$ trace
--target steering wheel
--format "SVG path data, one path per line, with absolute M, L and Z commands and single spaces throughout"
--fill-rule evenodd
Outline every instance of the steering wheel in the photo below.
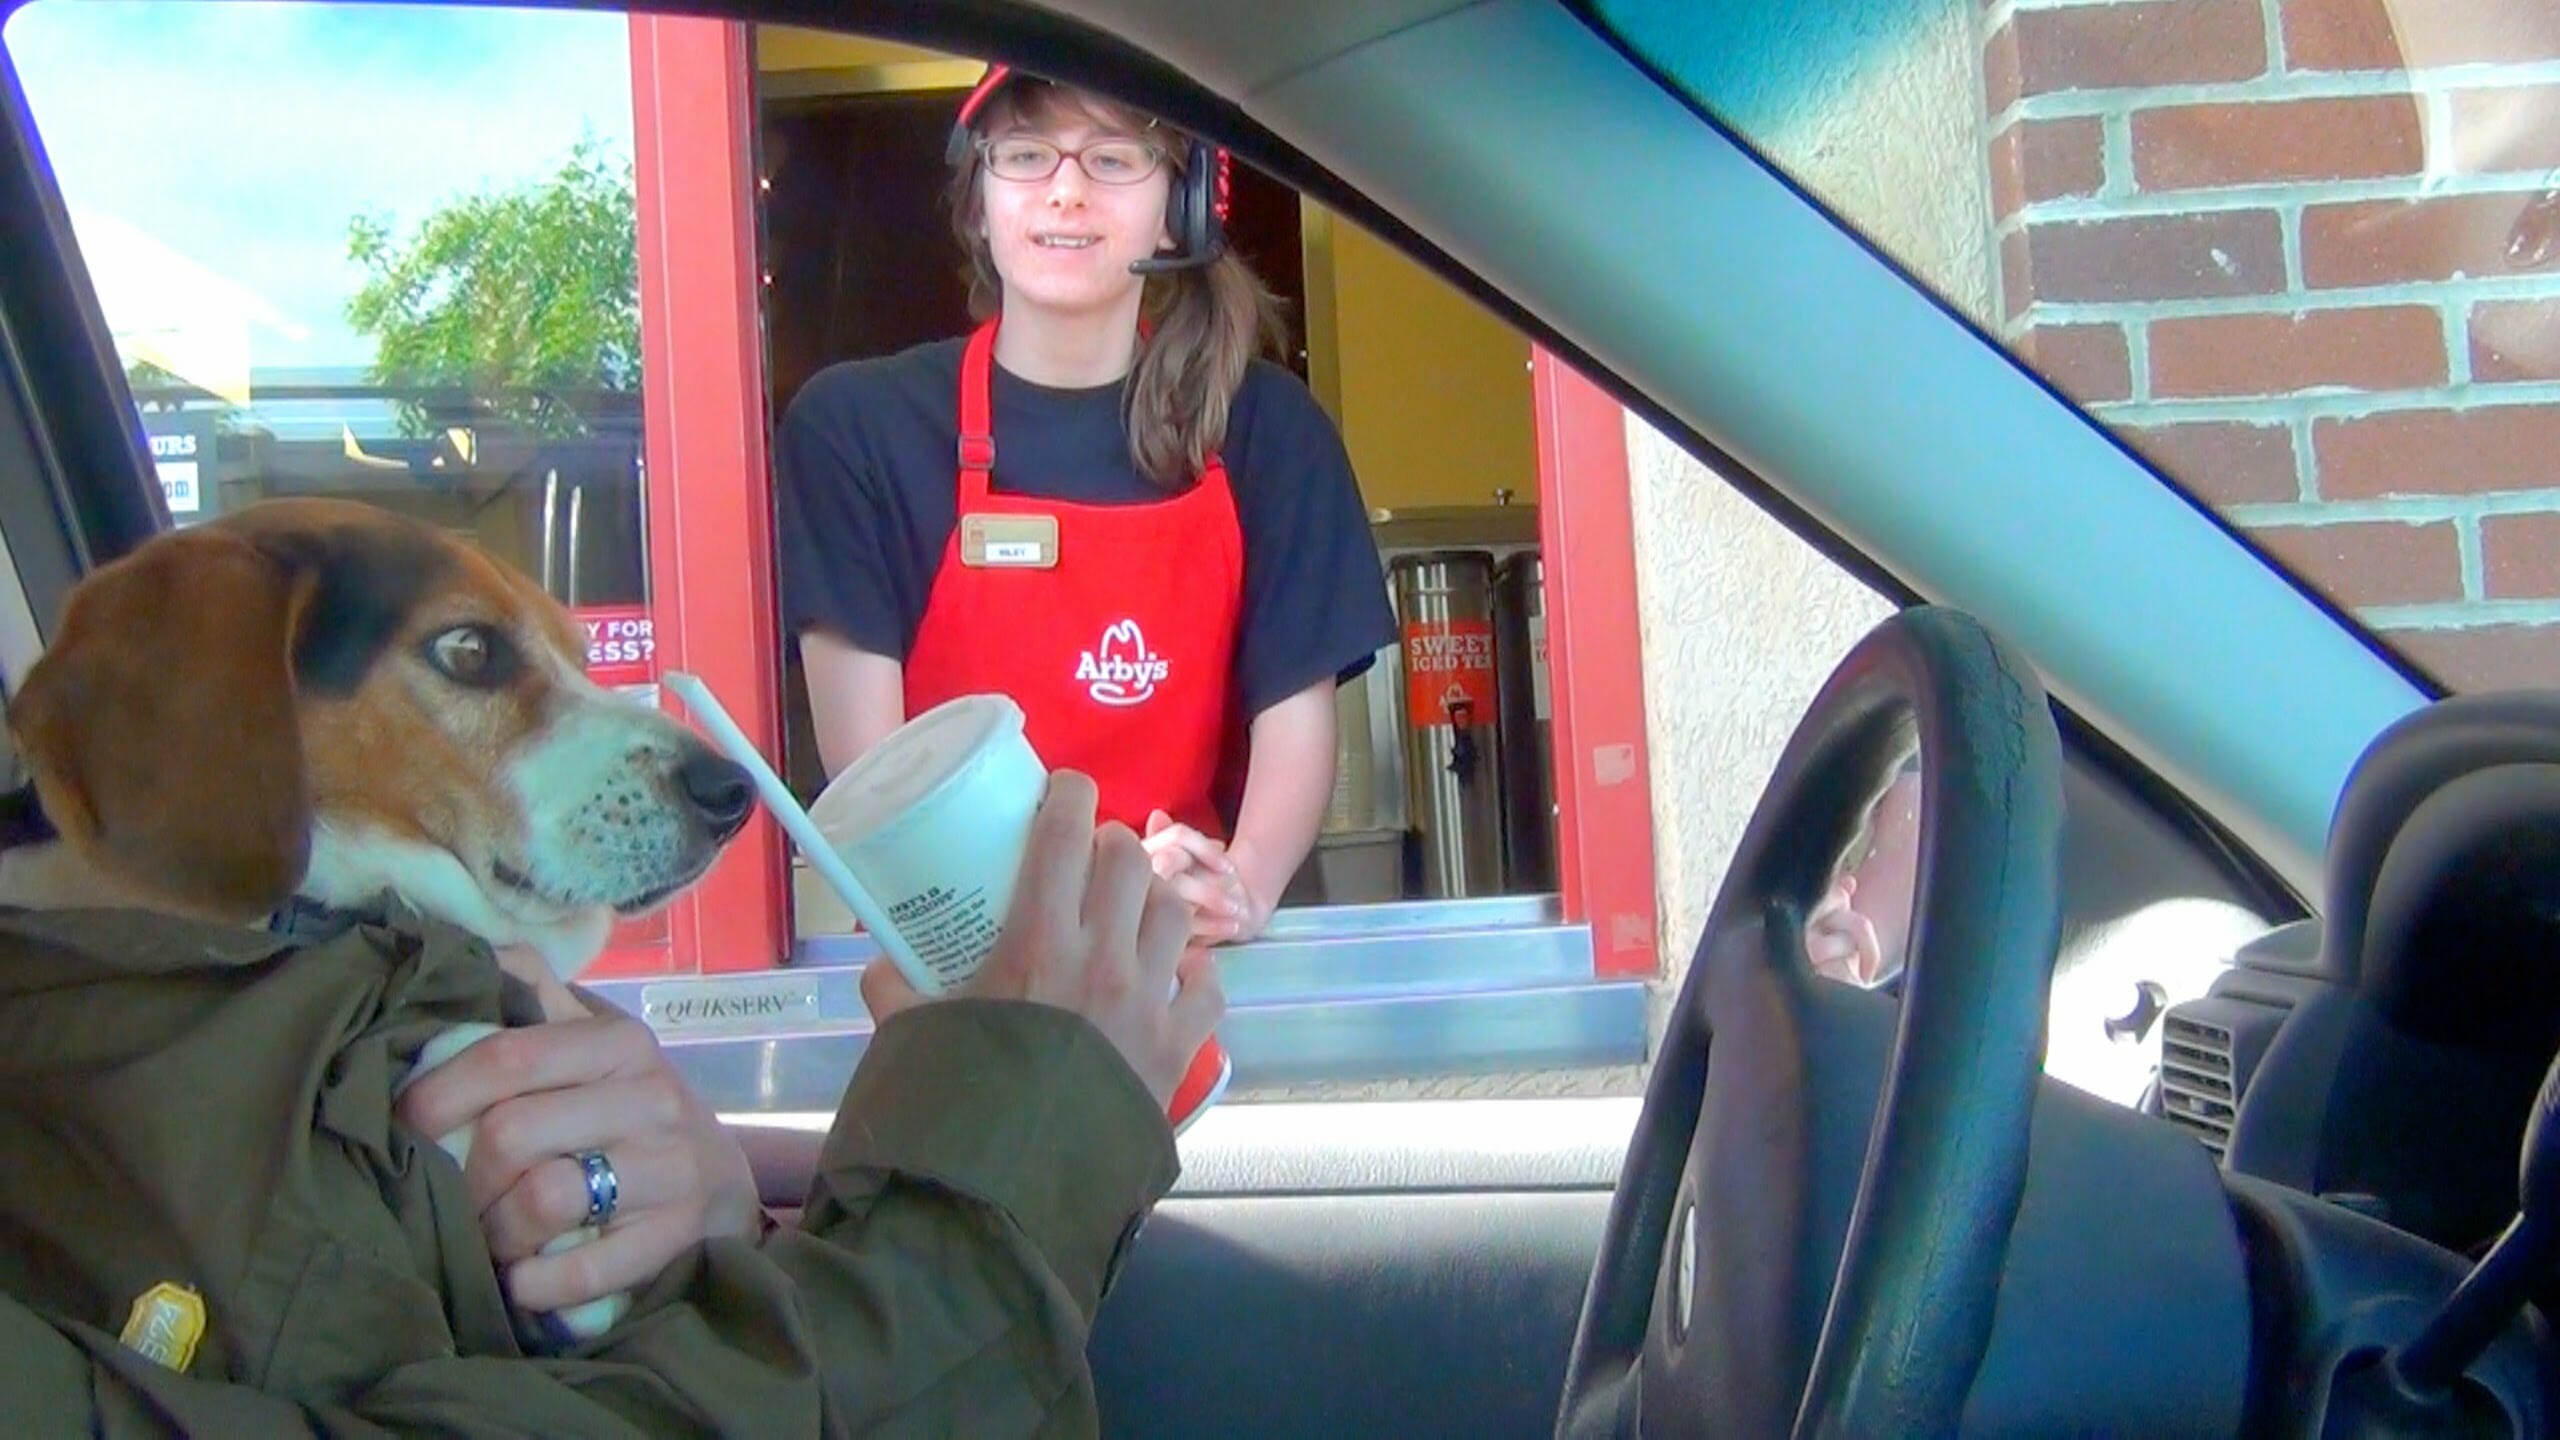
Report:
M 2022 1193 L 2059 924 L 2060 744 L 2044 691 L 2023 657 L 1959 611 L 1915 606 L 1877 626 L 1838 665 L 1792 736 L 1743 836 L 1671 1014 L 1616 1192 L 1566 1374 L 1557 1435 L 1923 1436 L 1955 1433 L 1989 1341 L 1999 1283 Z M 1816 976 L 1804 957 L 1804 920 L 1855 813 L 1913 741 L 1923 761 L 1920 842 L 1901 1003 Z

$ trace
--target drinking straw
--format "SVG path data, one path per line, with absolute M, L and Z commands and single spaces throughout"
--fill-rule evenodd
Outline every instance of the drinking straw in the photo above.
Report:
M 940 994 L 944 985 L 928 970 L 890 920 L 886 912 L 862 886 L 787 787 L 702 681 L 691 673 L 670 670 L 660 678 L 706 726 L 725 752 L 751 774 L 769 810 L 823 879 L 832 888 L 920 994 Z

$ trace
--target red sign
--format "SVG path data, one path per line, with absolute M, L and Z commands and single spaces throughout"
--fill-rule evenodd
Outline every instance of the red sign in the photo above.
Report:
M 1409 723 L 1417 728 L 1459 722 L 1452 715 L 1453 708 L 1463 712 L 1464 723 L 1472 727 L 1493 725 L 1496 682 L 1494 633 L 1489 622 L 1466 620 L 1416 622 L 1405 627 L 1404 638 Z
M 575 612 L 585 632 L 587 648 L 586 669 L 589 679 L 606 688 L 653 684 L 656 678 L 652 619 L 645 605 L 580 606 Z

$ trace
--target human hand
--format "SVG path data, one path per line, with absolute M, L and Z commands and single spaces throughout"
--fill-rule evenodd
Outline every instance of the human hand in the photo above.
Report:
M 1210 1037 L 1226 1005 L 1213 963 L 1191 940 L 1191 907 L 1172 887 L 1156 880 L 1141 841 L 1125 824 L 1096 825 L 1098 797 L 1093 781 L 1074 771 L 1058 771 L 1036 817 L 1001 938 L 977 973 L 952 993 L 982 998 L 1029 1000 L 1081 1014 L 1102 1032 L 1161 1104 L 1168 1104 L 1194 1056 Z M 923 1000 L 893 964 L 867 965 L 860 988 L 879 1023 Z
M 1256 938 L 1269 923 L 1273 905 L 1256 895 L 1226 845 L 1158 810 L 1150 816 L 1144 843 L 1156 876 L 1169 882 L 1194 909 L 1192 934 L 1205 943 L 1241 942 Z
M 647 1026 L 614 1011 L 503 1030 L 477 1042 L 409 1087 L 395 1105 L 396 1118 L 423 1136 L 442 1137 L 470 1127 L 465 1182 L 515 1305 L 532 1313 L 562 1310 L 645 1284 L 688 1247 L 706 1237 L 755 1235 L 765 1223 L 751 1167 L 742 1148 L 676 1073 Z M 592 1242 L 544 1255 L 543 1247 L 586 1224 L 589 1199 L 579 1153 L 603 1151 L 618 1179 L 619 1199 L 612 1217 Z
M 1806 921 L 1804 933 L 1807 960 L 1818 973 L 1864 987 L 1873 987 L 1885 979 L 1883 947 L 1874 923 L 1855 908 L 1856 877 L 1848 875 L 1840 876 Z

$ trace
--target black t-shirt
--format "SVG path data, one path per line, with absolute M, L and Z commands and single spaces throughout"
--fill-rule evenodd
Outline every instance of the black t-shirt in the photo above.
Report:
M 812 378 L 792 401 L 777 432 L 778 541 L 786 632 L 828 629 L 865 651 L 904 661 L 915 637 L 956 520 L 957 385 L 964 340 L 953 338 L 884 357 L 835 364 Z M 1342 441 L 1305 386 L 1279 366 L 1256 360 L 1239 389 L 1220 454 L 1230 475 L 1244 558 L 1235 683 L 1247 718 L 1329 676 L 1345 681 L 1362 673 L 1396 634 L 1383 571 Z M 1121 414 L 1121 384 L 1063 390 L 1037 385 L 997 368 L 992 379 L 992 414 L 997 453 L 992 490 L 1088 504 L 1157 503 L 1169 496 L 1135 470 Z

